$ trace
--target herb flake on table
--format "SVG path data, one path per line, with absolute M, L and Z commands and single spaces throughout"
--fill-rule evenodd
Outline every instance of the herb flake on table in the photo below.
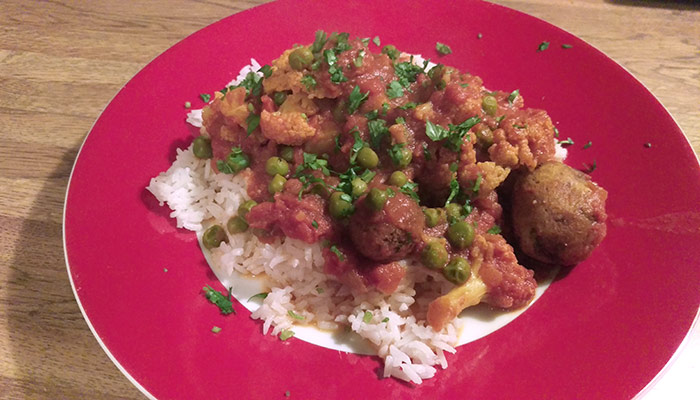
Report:
M 452 52 L 451 48 L 447 45 L 439 42 L 436 43 L 436 48 L 437 52 L 441 55 L 447 55 L 452 53 Z
M 294 331 L 288 330 L 284 330 L 280 333 L 279 338 L 281 341 L 285 341 L 294 336 L 295 335 Z
M 200 94 L 200 97 L 203 102 L 208 103 L 211 99 L 211 95 L 207 93 L 204 93 Z
M 574 145 L 574 142 L 570 137 L 565 140 L 562 140 L 558 141 L 558 144 L 562 146 L 569 146 Z
M 208 285 L 203 288 L 206 298 L 213 304 L 220 308 L 221 313 L 225 315 L 232 314 L 236 314 L 231 299 L 231 294 L 232 288 L 230 288 L 227 297 L 218 291 L 217 291 Z
M 222 329 L 221 328 L 217 326 L 213 326 L 211 330 L 211 332 L 216 333 L 222 332 L 221 331 Z
M 563 44 L 560 46 L 564 49 L 569 49 L 573 47 L 572 45 L 568 44 Z
M 583 149 L 587 149 L 592 146 L 592 142 L 590 141 L 588 141 L 583 147 Z
M 537 51 L 537 52 L 541 52 L 546 50 L 549 48 L 550 42 L 546 41 L 543 41 L 543 42 L 539 44 Z

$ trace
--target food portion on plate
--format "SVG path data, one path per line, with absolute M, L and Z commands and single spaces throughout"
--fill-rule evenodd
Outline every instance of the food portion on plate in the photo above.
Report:
M 201 113 L 191 112 L 187 121 L 201 126 L 201 133 L 187 150 L 179 150 L 172 168 L 150 181 L 149 190 L 172 209 L 179 226 L 199 233 L 218 276 L 263 275 L 270 290 L 257 296 L 263 302 L 250 316 L 263 320 L 263 332 L 289 339 L 296 324 L 310 324 L 326 330 L 352 330 L 371 343 L 384 361 L 384 374 L 417 383 L 436 374 L 435 366 L 448 367 L 444 352 L 454 352 L 461 323 L 458 316 L 463 309 L 483 302 L 503 311 L 521 308 L 532 302 L 537 285 L 533 272 L 517 260 L 513 244 L 533 259 L 556 265 L 573 265 L 585 259 L 605 236 L 605 190 L 593 183 L 589 176 L 562 163 L 566 151 L 557 145 L 557 131 L 545 111 L 526 108 L 520 92 L 487 91 L 479 77 L 399 51 L 393 45 L 380 46 L 379 38 L 351 39 L 349 34 L 318 32 L 312 45 L 291 47 L 269 65 L 243 68 L 239 79 L 213 95 Z M 438 42 L 438 54 L 445 55 L 450 48 Z

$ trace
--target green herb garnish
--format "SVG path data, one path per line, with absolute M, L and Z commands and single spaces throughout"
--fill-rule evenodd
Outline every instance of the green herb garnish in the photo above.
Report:
M 248 117 L 246 118 L 247 128 L 247 136 L 248 136 L 256 129 L 257 129 L 260 123 L 260 115 L 258 114 L 250 113 Z
M 548 49 L 550 42 L 544 41 L 543 42 L 539 44 L 537 51 L 540 52 Z
M 380 46 L 381 44 L 379 36 L 375 36 L 372 40 L 372 41 L 376 46 Z
M 492 234 L 498 234 L 501 232 L 501 228 L 497 225 L 495 225 L 493 226 L 487 230 L 487 233 Z
M 345 261 L 345 257 L 342 252 L 338 249 L 336 245 L 331 245 L 333 246 L 330 246 L 329 250 L 335 254 L 341 262 Z
M 250 165 L 250 160 L 248 155 L 244 153 L 240 147 L 233 147 L 225 160 L 218 160 L 216 164 L 220 172 L 227 174 L 236 174 L 246 168 Z
M 573 47 L 572 45 L 568 44 L 563 44 L 560 46 L 564 49 L 569 49 Z
M 310 75 L 306 75 L 301 78 L 301 82 L 306 88 L 306 89 L 310 91 L 316 87 L 317 83 L 314 77 Z
M 211 330 L 211 332 L 215 333 L 219 333 L 222 329 L 221 328 L 217 326 L 213 326 Z
M 365 93 L 361 93 L 359 86 L 355 86 L 351 92 L 348 99 L 349 100 L 348 105 L 348 114 L 353 114 L 369 96 L 369 91 Z
M 263 75 L 266 79 L 267 78 L 272 74 L 272 67 L 269 65 L 264 65 L 257 71 L 263 73 Z
M 235 314 L 231 300 L 231 292 L 232 288 L 229 288 L 228 296 L 226 296 L 207 285 L 203 289 L 206 297 L 211 303 L 216 305 L 220 310 L 222 314 L 227 315 L 232 313 Z
M 363 322 L 366 323 L 370 323 L 372 319 L 373 315 L 370 311 L 365 311 L 363 317 Z
M 452 53 L 452 52 L 451 48 L 447 45 L 439 42 L 436 43 L 436 48 L 437 52 L 441 55 L 447 55 Z
M 386 121 L 378 119 L 379 120 L 373 120 L 368 122 L 368 129 L 369 133 L 370 147 L 375 149 L 379 149 L 382 139 L 390 133 L 386 125 Z
M 563 146 L 567 146 L 574 145 L 574 142 L 570 137 L 565 140 L 558 141 L 558 145 L 559 144 Z
M 299 320 L 304 320 L 305 318 L 305 317 L 296 313 L 292 310 L 288 310 L 288 314 L 291 318 Z
M 280 333 L 279 338 L 281 341 L 285 341 L 294 336 L 295 334 L 293 331 L 289 330 L 284 330 Z
M 510 94 L 508 97 L 508 102 L 511 104 L 513 104 L 515 100 L 519 95 L 519 89 L 517 89 L 510 93 Z
M 590 141 L 588 141 L 583 147 L 583 149 L 586 149 L 592 146 L 592 142 Z
M 317 221 L 313 219 L 311 224 L 314 229 L 318 229 L 319 225 Z
M 402 97 L 404 94 L 403 90 L 403 86 L 397 81 L 392 81 L 387 87 L 386 94 L 389 99 L 393 99 L 395 98 Z
M 200 93 L 200 98 L 201 98 L 203 102 L 208 103 L 211 99 L 211 95 L 206 93 L 202 93 L 201 95 Z
M 263 300 L 270 294 L 267 292 L 263 292 L 256 294 L 247 299 L 250 301 L 255 299 L 259 299 Z

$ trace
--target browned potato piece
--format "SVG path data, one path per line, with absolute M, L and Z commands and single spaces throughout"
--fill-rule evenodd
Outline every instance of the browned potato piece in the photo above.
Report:
M 574 265 L 586 259 L 606 235 L 606 220 L 605 203 L 608 193 L 592 181 L 589 176 L 560 162 L 547 162 L 519 177 L 513 190 L 512 201 L 513 228 L 521 249 L 524 253 L 536 259 L 547 263 L 563 265 Z

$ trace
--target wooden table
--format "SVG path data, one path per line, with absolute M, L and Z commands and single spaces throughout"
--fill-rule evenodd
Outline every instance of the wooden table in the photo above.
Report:
M 223 2 L 162 0 L 134 3 L 123 1 L 37 1 L 3 0 L 0 4 L 0 129 L 3 135 L 0 150 L 0 304 L 0 398 L 77 399 L 144 398 L 141 394 L 113 365 L 90 332 L 75 301 L 65 270 L 61 231 L 63 203 L 69 175 L 79 147 L 98 115 L 122 86 L 149 61 L 192 32 L 226 16 L 253 6 L 263 1 Z M 655 94 L 677 120 L 698 153 L 700 149 L 700 5 L 696 2 L 611 0 L 607 1 L 501 0 L 496 2 L 547 20 L 588 41 L 627 68 Z M 654 388 L 647 398 L 700 398 L 699 368 L 700 336 L 695 333 L 669 374 Z

